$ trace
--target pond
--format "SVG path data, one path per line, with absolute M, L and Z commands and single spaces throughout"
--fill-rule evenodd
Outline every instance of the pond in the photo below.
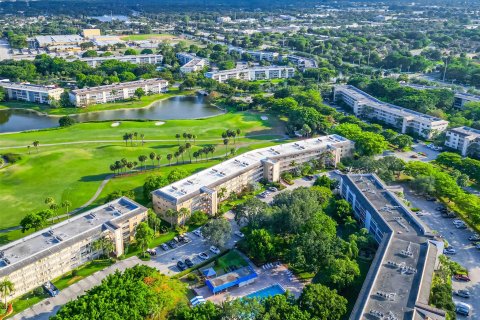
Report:
M 213 116 L 223 113 L 222 111 L 206 101 L 204 96 L 198 95 L 196 96 L 178 96 L 163 100 L 154 102 L 150 107 L 137 109 L 111 110 L 71 115 L 79 122 L 116 120 L 129 119 L 165 120 L 178 119 L 194 119 Z M 57 127 L 59 118 L 43 115 L 33 111 L 16 109 L 7 109 L 5 110 L 0 110 L 0 132 L 10 132 Z

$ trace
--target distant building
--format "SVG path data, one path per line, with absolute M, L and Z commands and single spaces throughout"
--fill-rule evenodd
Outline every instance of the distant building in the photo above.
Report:
M 69 93 L 71 102 L 78 107 L 82 107 L 94 104 L 99 104 L 129 99 L 133 97 L 135 92 L 138 88 L 142 88 L 146 94 L 156 94 L 166 92 L 168 85 L 168 81 L 158 78 L 156 79 L 147 79 L 129 82 L 93 87 L 88 87 L 86 88 L 73 90 Z
M 446 319 L 445 311 L 428 305 L 429 301 L 433 275 L 438 265 L 438 258 L 443 252 L 444 245 L 442 240 L 436 240 L 434 235 L 400 199 L 374 174 L 350 174 L 340 176 L 340 193 L 351 205 L 355 216 L 363 227 L 370 233 L 378 244 L 378 248 L 349 319 L 421 319 L 442 320 Z
M 147 217 L 147 208 L 127 198 L 123 197 L 83 213 L 73 216 L 66 220 L 0 247 L 0 281 L 6 278 L 13 282 L 15 290 L 9 298 L 14 298 L 24 294 L 98 257 L 102 252 L 95 249 L 93 243 L 100 238 L 106 238 L 112 241 L 114 249 L 113 254 L 118 257 L 124 253 L 124 246 L 134 239 L 136 226 Z
M 206 77 L 223 83 L 229 79 L 237 79 L 249 81 L 262 80 L 281 79 L 292 78 L 295 73 L 295 69 L 290 67 L 278 66 L 268 66 L 266 67 L 257 67 L 241 69 L 236 69 L 226 70 L 207 72 L 205 75 Z
M 304 69 L 311 68 L 315 68 L 319 67 L 317 62 L 314 58 L 310 58 L 293 55 L 285 55 L 287 56 L 282 56 L 280 57 L 281 61 L 286 60 L 294 64 L 298 67 Z
M 468 127 L 464 126 L 462 127 L 454 128 L 447 130 L 446 134 L 446 138 L 445 145 L 450 148 L 458 150 L 462 156 L 472 156 L 479 157 L 480 153 L 480 130 L 475 129 Z
M 180 71 L 183 73 L 188 73 L 202 71 L 207 65 L 208 67 L 208 60 L 201 58 L 197 57 L 196 55 L 184 52 L 180 52 L 176 54 L 176 56 L 182 66 L 180 67 Z
M 46 86 L 36 85 L 25 83 L 4 82 L 0 82 L 0 86 L 4 88 L 10 100 L 14 100 L 25 101 L 34 103 L 49 104 L 54 100 L 59 100 L 61 95 L 64 91 L 64 88 L 59 88 L 55 86 Z
M 334 101 L 341 100 L 351 108 L 356 116 L 361 116 L 381 121 L 400 129 L 402 134 L 411 132 L 425 138 L 431 138 L 446 130 L 448 126 L 448 121 L 432 116 L 401 107 L 381 101 L 373 97 L 353 86 L 349 85 L 336 85 L 334 88 Z
M 279 182 L 281 173 L 291 169 L 292 161 L 298 165 L 314 160 L 322 161 L 330 165 L 335 165 L 343 158 L 353 156 L 354 142 L 337 135 L 330 135 L 254 150 L 240 155 L 186 178 L 152 192 L 152 201 L 155 212 L 160 213 L 167 222 L 173 218 L 165 216 L 165 212 L 169 209 L 177 211 L 184 207 L 191 212 L 199 210 L 212 215 L 217 212 L 218 203 L 223 200 L 232 192 L 239 192 L 262 179 L 273 182 Z M 220 190 L 227 190 L 221 193 Z
M 453 107 L 455 108 L 462 109 L 464 108 L 465 103 L 470 102 L 480 102 L 480 96 L 464 93 L 455 93 L 454 99 L 454 103 Z
M 230 53 L 232 52 L 236 52 L 240 54 L 247 54 L 251 56 L 257 61 L 265 60 L 270 62 L 277 61 L 279 57 L 279 55 L 277 52 L 261 51 L 246 50 L 242 48 L 238 47 L 234 47 L 232 46 L 228 48 L 228 52 Z
M 132 55 L 120 56 L 116 56 L 94 57 L 82 58 L 78 59 L 85 62 L 91 67 L 95 67 L 108 60 L 116 60 L 124 62 L 128 62 L 136 64 L 159 64 L 163 61 L 163 56 L 159 54 L 144 54 L 142 55 Z
M 226 16 L 221 16 L 223 17 L 218 17 L 217 20 L 218 23 L 227 23 L 232 21 L 232 19 L 230 17 Z
M 47 35 L 45 36 L 36 36 L 27 40 L 30 48 L 44 48 L 52 46 L 78 46 L 82 43 L 87 41 L 80 35 Z
M 83 29 L 82 31 L 82 35 L 85 39 L 89 39 L 93 38 L 97 36 L 101 36 L 101 30 L 99 29 Z

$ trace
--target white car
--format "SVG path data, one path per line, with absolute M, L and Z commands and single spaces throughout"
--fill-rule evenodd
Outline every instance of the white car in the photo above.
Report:
M 239 231 L 235 231 L 234 234 L 241 238 L 244 238 L 244 234 L 243 233 Z
M 449 248 L 445 248 L 443 252 L 445 254 L 449 254 L 451 255 L 456 253 L 456 250 L 454 248 L 448 247 Z
M 220 251 L 217 247 L 213 246 L 212 245 L 209 249 L 212 253 L 217 254 L 221 253 L 220 252 Z
M 209 255 L 205 252 L 201 252 L 203 253 L 198 254 L 199 258 L 203 260 L 207 260 L 209 257 Z
M 454 224 L 463 224 L 464 222 L 462 220 L 458 219 L 455 219 L 451 222 Z
M 197 229 L 193 231 L 194 234 L 200 237 L 202 237 L 202 233 L 200 229 Z

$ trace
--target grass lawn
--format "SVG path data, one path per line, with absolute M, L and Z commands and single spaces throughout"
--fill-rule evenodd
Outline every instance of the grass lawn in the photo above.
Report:
M 72 202 L 72 209 L 80 206 L 91 198 L 106 176 L 110 174 L 109 165 L 123 157 L 131 161 L 138 161 L 138 155 L 147 155 L 151 152 L 162 155 L 161 165 L 167 164 L 166 155 L 175 151 L 178 147 L 175 133 L 191 132 L 198 136 L 196 144 L 191 152 L 205 144 L 217 144 L 217 150 L 214 156 L 222 157 L 225 152 L 220 134 L 227 128 L 241 129 L 243 138 L 237 139 L 236 148 L 241 152 L 278 143 L 269 140 L 280 137 L 277 129 L 272 129 L 275 119 L 261 120 L 259 115 L 244 113 L 229 113 L 211 118 L 198 120 L 171 120 L 160 126 L 155 126 L 155 122 L 123 121 L 119 127 L 111 127 L 111 122 L 82 123 L 66 128 L 0 135 L 1 153 L 13 152 L 21 155 L 22 159 L 18 162 L 0 170 L 0 201 L 3 207 L 0 213 L 0 229 L 16 226 L 27 213 L 45 208 L 44 199 L 51 196 L 59 203 L 67 199 Z M 134 190 L 141 200 L 141 187 L 148 173 L 115 179 L 108 183 L 100 199 L 115 190 Z M 145 139 L 166 140 L 155 142 L 146 142 L 143 147 L 139 141 L 136 146 L 126 146 L 121 136 L 126 132 L 136 132 L 145 134 Z M 193 172 L 217 164 L 217 160 L 180 166 L 186 170 Z M 33 147 L 29 155 L 26 147 L 36 140 L 41 142 L 37 152 Z M 157 172 L 167 174 L 173 167 L 163 167 Z M 76 142 L 80 143 L 51 146 L 45 144 Z M 152 162 L 148 158 L 146 165 L 151 166 Z M 101 142 L 101 140 L 110 140 L 115 142 Z M 5 238 L 5 234 L 0 234 L 0 239 Z M 184 160 L 188 160 L 187 153 Z M 228 148 L 234 147 L 233 143 Z
M 231 250 L 226 254 L 221 257 L 216 261 L 214 269 L 217 273 L 217 274 L 221 274 L 226 273 L 225 269 L 230 266 L 238 266 L 236 267 L 244 266 L 248 266 L 248 262 L 236 251 L 235 250 Z
M 153 34 L 139 34 L 120 36 L 121 40 L 128 41 L 140 41 L 152 39 L 170 40 L 174 38 L 178 38 L 174 35 L 168 34 L 157 34 L 151 33 Z
M 114 263 L 110 260 L 95 260 L 77 269 L 76 270 L 76 275 L 73 277 L 71 272 L 59 278 L 54 280 L 53 283 L 60 291 L 71 285 L 87 277 L 96 272 L 104 269 Z
M 43 294 L 38 295 L 33 292 L 29 292 L 29 293 L 17 298 L 12 301 L 13 307 L 13 313 L 7 318 L 10 318 L 16 314 L 21 312 L 26 309 L 27 309 L 32 306 L 49 297 L 46 293 L 41 293 Z
M 67 115 L 79 114 L 98 111 L 113 110 L 145 107 L 156 101 L 180 95 L 188 95 L 193 93 L 193 91 L 179 91 L 178 88 L 172 88 L 167 93 L 145 96 L 138 100 L 119 102 L 93 105 L 83 108 L 52 108 L 45 104 L 40 104 L 18 101 L 14 101 L 2 102 L 0 105 L 0 109 L 11 108 L 15 108 L 30 109 L 51 115 L 56 115 L 60 116 Z

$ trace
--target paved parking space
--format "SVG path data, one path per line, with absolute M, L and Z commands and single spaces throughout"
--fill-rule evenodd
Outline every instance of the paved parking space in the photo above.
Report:
M 439 212 L 434 209 L 440 205 L 440 203 L 427 201 L 422 197 L 416 196 L 405 188 L 405 193 L 406 199 L 410 201 L 412 205 L 428 212 L 428 214 L 419 217 L 427 226 L 436 231 L 446 239 L 451 246 L 455 248 L 456 254 L 448 256 L 453 260 L 459 263 L 468 269 L 471 282 L 463 282 L 452 280 L 452 286 L 454 290 L 465 289 L 471 292 L 472 297 L 468 299 L 454 296 L 454 301 L 460 301 L 471 305 L 473 309 L 473 313 L 468 319 L 480 319 L 480 250 L 476 249 L 468 239 L 469 236 L 472 235 L 472 231 L 468 229 L 457 229 L 453 223 L 453 219 L 443 218 Z M 458 315 L 457 318 L 461 319 L 466 318 Z

